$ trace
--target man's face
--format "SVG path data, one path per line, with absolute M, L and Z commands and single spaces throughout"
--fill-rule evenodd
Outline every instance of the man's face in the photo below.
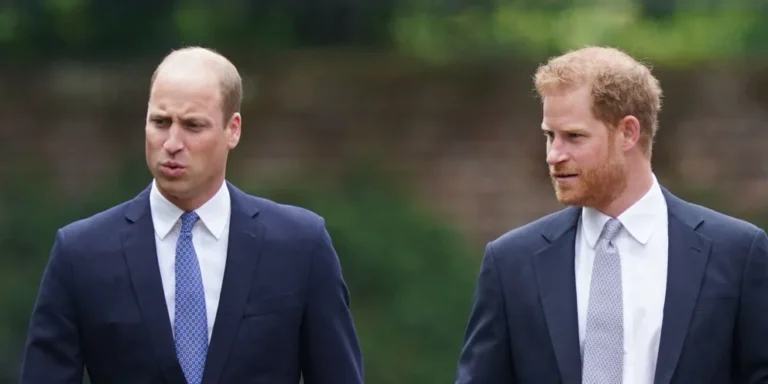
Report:
M 145 133 L 146 137 L 145 146 L 147 164 L 158 185 L 158 189 L 172 202 L 203 200 L 200 204 L 211 197 L 220 188 L 224 178 L 228 151 L 236 146 L 240 135 L 240 118 L 238 113 L 225 125 L 222 109 L 222 97 L 219 84 L 215 75 L 200 68 L 182 68 L 178 70 L 168 69 L 159 73 L 150 93 Z
M 583 87 L 553 91 L 543 98 L 543 117 L 542 128 L 547 138 L 546 149 L 550 175 L 558 201 L 566 205 L 584 206 L 598 208 L 606 206 L 618 197 L 627 186 L 627 169 L 624 157 L 615 132 L 595 117 L 591 110 L 591 97 L 589 87 Z

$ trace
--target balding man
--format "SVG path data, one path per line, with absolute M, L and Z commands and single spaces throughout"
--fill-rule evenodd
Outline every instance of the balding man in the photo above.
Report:
M 228 153 L 238 144 L 241 133 L 241 79 L 235 67 L 224 57 L 208 49 L 193 47 L 172 52 L 160 65 L 152 78 L 145 132 L 146 163 L 155 180 L 131 201 L 63 227 L 57 232 L 30 323 L 20 379 L 21 384 L 49 384 L 82 383 L 85 368 L 92 383 L 129 384 L 171 383 L 176 384 L 298 383 L 302 375 L 304 383 L 355 384 L 364 382 L 361 353 L 349 307 L 349 297 L 337 256 L 322 218 L 308 210 L 279 204 L 244 193 L 224 179 Z

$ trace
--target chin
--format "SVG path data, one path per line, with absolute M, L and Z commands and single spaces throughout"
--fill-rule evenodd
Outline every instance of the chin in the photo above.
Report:
M 585 206 L 588 200 L 583 194 L 575 193 L 572 191 L 556 191 L 556 197 L 559 203 L 568 206 Z
M 574 199 L 568 199 L 558 198 L 558 202 L 563 205 L 568 206 L 579 206 L 577 207 L 585 206 L 585 204 L 583 204 L 582 200 Z
M 190 188 L 184 180 L 180 179 L 172 179 L 156 178 L 156 181 L 159 189 L 160 189 L 166 194 L 178 199 L 185 198 Z

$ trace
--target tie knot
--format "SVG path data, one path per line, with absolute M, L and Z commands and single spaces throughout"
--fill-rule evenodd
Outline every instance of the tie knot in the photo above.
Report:
M 186 212 L 182 214 L 181 219 L 182 224 L 181 233 L 184 234 L 190 234 L 199 217 L 194 211 L 190 212 Z
M 600 239 L 604 239 L 609 242 L 613 240 L 622 228 L 622 224 L 619 220 L 615 218 L 611 218 L 605 225 Z

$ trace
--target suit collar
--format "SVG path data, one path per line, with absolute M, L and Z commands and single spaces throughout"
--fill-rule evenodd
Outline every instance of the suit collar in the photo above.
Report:
M 696 230 L 705 222 L 698 210 L 693 209 L 691 204 L 679 198 L 663 187 L 660 187 L 668 207 L 669 215 L 672 216 L 685 226 L 691 230 Z
M 242 191 L 229 182 L 225 182 L 231 197 L 231 206 L 233 212 L 236 212 L 241 214 L 248 218 L 255 218 L 259 211 L 258 205 L 255 198 Z
M 127 205 L 125 215 L 126 219 L 131 223 L 136 223 L 140 221 L 146 215 L 150 214 L 150 207 L 149 198 L 151 186 L 147 186 L 146 188 L 130 201 Z
M 575 228 L 581 215 L 581 209 L 577 207 L 568 207 L 557 213 L 546 223 L 542 229 L 542 235 L 547 242 L 551 244 L 559 239 L 569 231 Z

